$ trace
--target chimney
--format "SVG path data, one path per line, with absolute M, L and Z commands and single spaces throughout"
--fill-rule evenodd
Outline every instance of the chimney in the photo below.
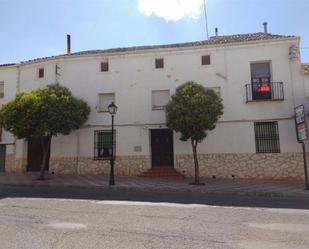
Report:
M 71 37 L 68 33 L 67 38 L 67 54 L 70 55 L 71 53 Z
M 267 29 L 267 22 L 263 22 L 264 29 L 264 33 L 267 34 L 268 34 Z
M 216 26 L 215 31 L 215 35 L 217 38 L 218 34 L 218 28 Z

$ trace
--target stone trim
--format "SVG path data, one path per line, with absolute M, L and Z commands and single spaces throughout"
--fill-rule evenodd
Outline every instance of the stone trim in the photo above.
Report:
M 81 174 L 79 175 L 93 174 L 97 175 L 98 174 L 108 175 L 110 168 L 110 162 L 106 160 L 96 160 L 92 157 L 59 157 L 55 158 L 50 158 L 50 172 L 54 172 L 56 174 Z M 136 176 L 148 170 L 151 166 L 150 156 L 117 156 L 115 163 L 115 174 L 121 176 Z
M 200 177 L 214 178 L 230 178 L 263 179 L 273 179 L 280 180 L 278 179 L 298 180 L 303 179 L 303 160 L 302 153 L 275 153 L 271 154 L 239 153 L 229 153 L 223 154 L 199 154 L 198 156 L 200 172 Z M 189 155 L 176 155 L 176 163 L 175 168 L 180 172 L 190 177 L 194 177 L 194 164 L 192 155 L 188 154 Z

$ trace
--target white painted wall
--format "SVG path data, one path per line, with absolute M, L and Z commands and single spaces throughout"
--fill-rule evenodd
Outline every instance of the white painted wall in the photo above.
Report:
M 16 93 L 16 89 L 17 85 L 16 86 L 17 80 L 17 67 L 15 66 L 9 66 L 7 67 L 0 67 L 0 81 L 4 81 L 4 97 L 0 99 L 0 105 L 14 98 Z M 2 135 L 2 139 L 0 143 L 3 144 L 11 144 L 7 146 L 7 153 L 11 154 L 12 152 L 13 154 L 13 146 L 11 145 L 14 141 L 14 137 L 9 133 L 4 130 L 3 129 Z
M 111 118 L 108 113 L 97 112 L 98 94 L 116 92 L 116 103 L 119 107 L 115 120 L 117 132 L 117 155 L 150 155 L 149 129 L 164 126 L 165 120 L 165 113 L 161 110 L 152 111 L 151 100 L 151 91 L 169 89 L 171 94 L 175 93 L 175 88 L 186 81 L 193 80 L 207 87 L 221 87 L 221 94 L 224 106 L 224 114 L 214 131 L 209 132 L 209 136 L 199 147 L 200 153 L 255 153 L 253 122 L 268 119 L 279 120 L 280 144 L 282 152 L 288 152 L 301 151 L 296 141 L 294 122 L 291 118 L 293 115 L 294 105 L 307 102 L 305 85 L 301 71 L 299 59 L 289 60 L 289 48 L 292 44 L 299 46 L 299 39 L 289 39 L 281 41 L 268 41 L 229 46 L 231 45 L 199 48 L 173 49 L 165 49 L 117 54 L 67 57 L 33 63 L 22 64 L 20 75 L 20 91 L 28 91 L 58 81 L 71 89 L 74 95 L 87 101 L 91 107 L 91 113 L 87 124 L 90 128 L 85 127 L 67 136 L 60 136 L 53 139 L 52 144 L 52 156 L 92 156 L 94 152 L 94 129 L 110 129 Z M 283 81 L 285 100 L 276 102 L 267 101 L 263 102 L 246 103 L 245 84 L 250 84 L 250 62 L 271 61 L 272 81 Z M 174 148 L 175 154 L 191 153 L 190 144 L 179 141 L 179 136 L 175 133 L 174 140 Z M 8 76 L 10 82 L 16 79 L 16 74 L 11 74 L 4 68 L 0 73 L 0 80 Z M 201 55 L 211 54 L 211 66 L 201 66 Z M 164 58 L 164 69 L 154 69 L 154 58 Z M 100 72 L 100 62 L 105 59 L 109 60 L 109 72 Z M 41 66 L 45 68 L 45 79 L 38 79 L 38 70 Z M 60 68 L 61 76 L 55 77 L 55 67 L 56 63 Z M 142 152 L 134 152 L 134 146 L 142 146 Z M 16 93 L 12 89 L 11 98 Z

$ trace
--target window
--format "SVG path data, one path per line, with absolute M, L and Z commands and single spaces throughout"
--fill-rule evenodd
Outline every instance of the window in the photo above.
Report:
M 115 151 L 116 145 L 116 132 L 114 129 L 114 135 L 112 140 L 112 131 L 110 130 L 96 130 L 94 134 L 94 148 L 95 146 L 94 159 L 97 160 L 110 160 L 112 156 L 112 145 L 114 148 L 114 157 L 115 159 L 116 149 Z M 112 142 L 113 139 L 113 144 Z
M 0 81 L 0 98 L 3 98 L 4 96 L 4 82 L 2 81 Z
M 210 55 L 203 55 L 201 58 L 201 64 L 204 65 L 210 65 L 211 61 L 210 63 Z
M 271 99 L 272 98 L 271 87 L 271 82 L 270 63 L 268 62 L 262 62 L 260 63 L 251 63 L 251 76 L 252 92 L 252 96 L 253 100 L 267 99 Z
M 169 100 L 170 94 L 169 95 L 169 90 L 154 90 L 156 91 L 152 91 L 152 109 L 155 110 L 160 110 L 164 109 Z
M 155 59 L 155 67 L 156 69 L 163 68 L 164 68 L 164 59 L 162 58 L 159 58 Z
M 39 68 L 38 73 L 38 77 L 40 78 L 44 78 L 44 68 Z
M 259 153 L 280 153 L 279 133 L 278 126 L 278 122 L 255 122 L 254 125 L 255 134 L 256 152 Z
M 108 105 L 109 105 L 113 102 L 115 102 L 115 93 L 101 93 L 103 94 L 99 94 L 99 102 L 98 111 L 104 112 L 108 112 Z
M 109 70 L 109 65 L 108 61 L 103 61 L 105 62 L 101 62 L 101 72 L 108 72 Z

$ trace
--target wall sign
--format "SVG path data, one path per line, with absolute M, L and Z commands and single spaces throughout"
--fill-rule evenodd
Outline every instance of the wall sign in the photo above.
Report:
M 296 126 L 297 138 L 298 142 L 301 142 L 308 139 L 307 126 L 306 128 L 305 115 L 306 115 L 305 112 L 304 105 L 300 105 L 300 106 L 295 107 L 295 122 Z

